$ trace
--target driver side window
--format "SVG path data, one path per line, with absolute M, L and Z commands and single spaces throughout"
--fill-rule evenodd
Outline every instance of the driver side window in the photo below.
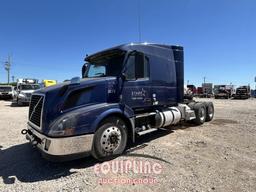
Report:
M 149 59 L 142 54 L 140 53 L 136 53 L 138 54 L 130 55 L 129 57 L 126 65 L 127 67 L 125 74 L 126 74 L 126 79 L 129 80 L 133 80 L 147 78 L 149 77 Z
M 135 55 L 131 55 L 128 60 L 127 64 L 126 77 L 127 80 L 135 80 Z

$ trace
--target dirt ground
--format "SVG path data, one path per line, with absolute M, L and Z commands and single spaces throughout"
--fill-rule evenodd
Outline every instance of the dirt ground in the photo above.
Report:
M 49 162 L 41 158 L 40 153 L 29 145 L 20 131 L 26 127 L 28 107 L 22 107 L 12 106 L 10 102 L 6 101 L 0 101 L 0 191 L 79 191 L 224 191 L 256 191 L 256 99 L 249 99 L 247 100 L 213 100 L 215 107 L 215 115 L 214 120 L 201 126 L 179 125 L 167 130 L 161 130 L 139 138 L 136 144 L 130 148 L 126 154 L 111 161 L 104 163 L 109 165 L 113 162 L 125 162 L 129 161 L 144 162 L 148 162 L 152 165 L 160 165 L 159 172 L 154 172 L 138 173 L 134 171 L 124 172 L 104 172 L 103 164 L 98 164 L 92 157 L 88 157 L 78 160 L 62 163 L 55 163 Z M 127 183 L 130 179 L 134 183 Z M 97 169 L 101 166 L 101 172 Z

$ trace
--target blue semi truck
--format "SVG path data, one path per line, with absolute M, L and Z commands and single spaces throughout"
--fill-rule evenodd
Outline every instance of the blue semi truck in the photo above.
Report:
M 214 114 L 214 105 L 210 102 L 198 102 L 184 99 L 184 76 L 183 47 L 178 46 L 142 43 L 137 44 L 126 44 L 104 50 L 86 57 L 85 62 L 82 68 L 82 79 L 78 78 L 74 78 L 70 81 L 64 83 L 38 90 L 32 95 L 29 112 L 27 129 L 22 130 L 23 133 L 33 146 L 37 147 L 42 153 L 43 157 L 54 160 L 61 160 L 81 157 L 90 154 L 95 158 L 99 160 L 105 160 L 121 154 L 126 150 L 128 143 L 135 142 L 141 135 L 185 121 L 200 125 L 207 121 L 212 121 Z

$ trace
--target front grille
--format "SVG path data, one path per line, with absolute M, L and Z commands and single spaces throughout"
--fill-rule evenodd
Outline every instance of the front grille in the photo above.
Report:
M 44 97 L 43 95 L 32 95 L 29 109 L 29 121 L 40 128 L 41 126 L 41 118 L 43 105 Z

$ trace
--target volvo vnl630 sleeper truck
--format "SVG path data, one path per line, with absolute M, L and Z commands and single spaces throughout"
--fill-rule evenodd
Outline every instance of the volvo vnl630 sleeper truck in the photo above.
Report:
M 79 157 L 90 153 L 96 159 L 104 160 L 123 153 L 127 146 L 127 142 L 133 142 L 141 135 L 158 129 L 159 128 L 169 127 L 183 121 L 189 121 L 199 125 L 203 124 L 206 121 L 211 121 L 214 115 L 214 105 L 210 102 L 206 102 L 184 101 L 184 74 L 183 47 L 179 46 L 139 43 L 141 44 L 127 44 L 104 50 L 94 54 L 90 55 L 85 58 L 86 63 L 82 66 L 82 79 L 78 78 L 74 78 L 70 81 L 64 83 L 38 90 L 32 96 L 29 111 L 28 128 L 21 131 L 28 140 L 41 151 L 44 157 L 62 160 L 66 157 Z

